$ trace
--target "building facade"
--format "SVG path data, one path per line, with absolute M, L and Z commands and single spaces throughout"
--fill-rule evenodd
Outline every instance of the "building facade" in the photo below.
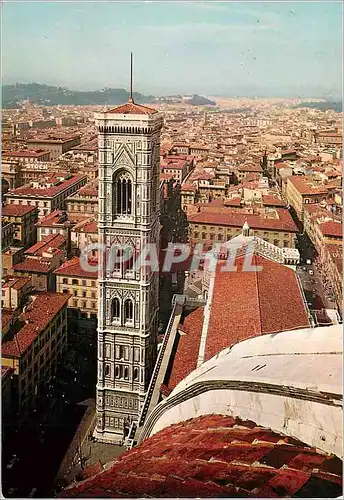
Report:
M 158 274 L 152 268 L 134 264 L 148 244 L 159 245 L 159 182 L 160 136 L 163 120 L 161 114 L 154 109 L 135 104 L 132 100 L 126 104 L 96 116 L 99 135 L 99 242 L 115 250 L 115 255 L 120 256 L 124 248 L 129 248 L 133 258 L 125 264 L 121 258 L 108 268 L 104 263 L 104 259 L 100 261 L 98 325 L 98 371 L 96 407 L 97 411 L 97 422 L 94 435 L 97 440 L 116 444 L 122 442 L 131 423 L 137 420 L 147 391 L 156 356 L 156 338 L 158 327 Z

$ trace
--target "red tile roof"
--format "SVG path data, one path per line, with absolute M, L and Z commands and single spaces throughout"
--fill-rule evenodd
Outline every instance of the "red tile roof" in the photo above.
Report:
M 25 196 L 38 197 L 38 198 L 42 197 L 47 198 L 56 196 L 74 184 L 82 180 L 86 180 L 86 176 L 81 174 L 79 175 L 75 175 L 69 179 L 65 180 L 59 183 L 56 179 L 56 185 L 49 187 L 39 187 L 37 188 L 30 185 L 26 185 L 10 190 L 5 195 L 9 197 Z
M 197 189 L 195 185 L 191 183 L 186 183 L 182 185 L 181 190 L 182 192 L 189 191 L 195 192 Z
M 43 239 L 32 246 L 27 250 L 25 252 L 26 255 L 34 255 L 38 256 L 43 254 L 41 253 L 48 251 L 52 249 L 60 249 L 64 247 L 66 243 L 66 237 L 61 234 L 49 234 L 51 235 L 46 235 Z
M 324 185 L 319 184 L 315 184 L 312 176 L 292 176 L 288 178 L 288 182 L 291 182 L 295 188 L 299 191 L 300 194 L 307 195 L 317 194 L 319 195 L 323 194 L 327 194 L 329 188 L 334 186 L 328 184 Z
M 219 262 L 216 272 L 205 351 L 205 358 L 209 359 L 223 349 L 243 340 L 259 335 L 310 327 L 309 320 L 294 271 L 289 268 L 254 254 L 252 260 L 248 254 L 249 262 L 253 265 L 262 267 L 261 271 L 243 271 L 244 257 L 240 257 L 236 259 L 237 272 L 221 272 L 220 268 L 225 262 Z
M 157 110 L 149 107 L 134 103 L 129 102 L 122 105 L 112 109 L 108 110 L 107 113 L 125 114 L 148 115 L 154 114 L 158 112 Z
M 51 269 L 51 262 L 49 262 L 35 258 L 36 257 L 26 257 L 23 262 L 15 264 L 12 269 L 13 269 L 13 271 L 21 272 L 44 273 L 48 273 Z
M 197 367 L 197 360 L 199 351 L 201 334 L 204 316 L 204 308 L 202 307 L 192 312 L 187 316 L 182 324 L 180 324 L 178 330 L 181 332 L 175 357 L 172 363 L 172 368 L 168 383 L 168 388 L 172 389 L 182 380 Z
M 2 153 L 3 157 L 26 157 L 39 158 L 39 157 L 48 155 L 51 152 L 44 150 L 26 150 L 22 151 L 3 151 Z
M 96 271 L 93 272 L 84 270 L 81 266 L 79 257 L 75 257 L 63 263 L 59 268 L 54 271 L 54 274 L 66 276 L 74 276 L 91 278 L 93 279 L 98 278 L 98 272 Z M 90 265 L 97 266 L 97 262 L 93 261 L 95 262 L 90 262 Z
M 94 233 L 98 233 L 98 227 L 97 223 L 98 222 L 93 219 L 87 219 L 81 221 L 74 226 L 72 230 L 74 232 Z
M 6 204 L 6 205 L 2 207 L 2 215 L 5 216 L 13 216 L 20 217 L 25 215 L 36 210 L 38 210 L 37 207 L 33 206 L 26 205 Z
M 245 165 L 241 165 L 238 167 L 238 171 L 241 172 L 262 172 L 262 167 L 258 164 L 249 164 Z
M 320 224 L 319 227 L 323 235 L 338 238 L 342 238 L 343 233 L 342 228 L 342 222 L 329 221 Z
M 48 325 L 56 315 L 67 303 L 71 295 L 69 294 L 45 293 L 40 295 L 35 296 L 33 301 L 21 318 L 25 323 L 13 339 L 9 340 L 3 339 L 2 346 L 2 357 L 19 357 L 23 354 L 36 338 Z
M 36 224 L 37 227 L 49 227 L 57 225 L 65 226 L 71 224 L 68 220 L 68 216 L 65 211 L 60 210 L 56 210 L 38 220 Z
M 236 227 L 242 227 L 246 219 L 249 226 L 253 229 L 264 229 L 277 230 L 285 232 L 297 232 L 298 230 L 296 225 L 287 209 L 280 208 L 276 208 L 276 212 L 279 218 L 264 218 L 263 216 L 240 213 L 233 211 L 219 212 L 208 212 L 206 207 L 204 207 L 201 212 L 187 216 L 189 223 L 198 224 L 206 224 Z
M 217 415 L 206 415 L 175 424 L 162 430 L 121 456 L 101 472 L 79 483 L 75 483 L 61 493 L 60 497 L 72 498 L 76 497 L 91 498 L 97 497 L 120 498 L 157 498 L 252 497 L 339 497 L 342 492 L 342 461 L 333 455 L 328 455 L 297 440 L 258 425 L 251 421 L 243 421 L 237 417 Z
M 262 195 L 262 199 L 263 205 L 272 206 L 276 206 L 285 207 L 286 205 L 286 203 L 281 199 L 276 196 L 272 195 Z

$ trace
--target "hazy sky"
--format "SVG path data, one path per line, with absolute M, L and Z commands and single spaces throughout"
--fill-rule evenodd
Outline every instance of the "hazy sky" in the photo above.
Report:
M 342 2 L 317 2 L 164 2 L 35 2 L 26 1 L 2 3 L 2 70 L 4 83 L 33 82 L 62 85 L 75 89 L 92 89 L 108 87 L 128 87 L 129 73 L 129 52 L 134 51 L 134 90 L 144 93 L 160 94 L 173 93 L 197 93 L 209 95 L 268 95 L 275 96 L 300 95 L 336 97 L 341 94 L 342 52 Z

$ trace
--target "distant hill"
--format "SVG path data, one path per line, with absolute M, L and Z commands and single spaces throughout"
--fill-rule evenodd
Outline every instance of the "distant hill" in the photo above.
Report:
M 192 98 L 186 101 L 187 104 L 199 106 L 197 105 L 207 105 L 216 106 L 216 102 L 202 96 L 197 95 L 193 95 Z
M 2 90 L 2 108 L 16 108 L 21 101 L 29 99 L 34 104 L 51 106 L 58 105 L 114 105 L 121 104 L 128 101 L 129 93 L 124 89 L 117 89 L 107 88 L 102 90 L 90 91 L 73 91 L 63 87 L 58 87 L 35 83 L 25 84 L 3 85 Z M 146 96 L 139 93 L 134 93 L 134 98 L 137 103 L 148 103 L 155 102 L 155 96 Z
M 324 101 L 320 102 L 303 102 L 296 106 L 294 107 L 296 108 L 300 108 L 304 107 L 326 111 L 327 110 L 333 110 L 337 112 L 342 112 L 342 102 L 340 101 Z

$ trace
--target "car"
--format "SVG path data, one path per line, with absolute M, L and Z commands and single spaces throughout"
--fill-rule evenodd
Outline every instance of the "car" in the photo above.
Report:
M 308 271 L 311 276 L 315 275 L 314 274 L 314 271 L 311 269 Z

